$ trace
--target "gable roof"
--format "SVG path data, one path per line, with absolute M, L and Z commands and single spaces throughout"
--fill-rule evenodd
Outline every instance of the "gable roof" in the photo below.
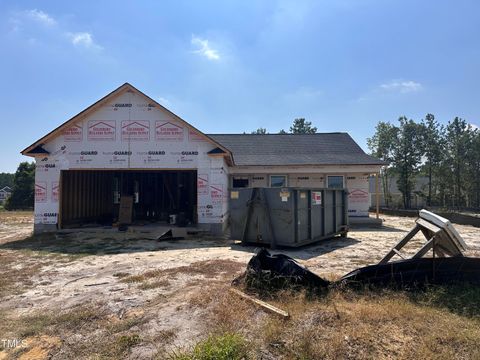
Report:
M 386 165 L 383 161 L 366 154 L 348 133 L 335 133 L 297 134 L 209 134 L 208 136 L 221 144 L 232 152 L 235 165 L 242 166 L 294 165 Z
M 212 143 L 216 146 L 225 151 L 225 153 L 231 155 L 227 149 L 217 142 L 200 131 L 171 111 L 163 106 L 159 103 L 130 84 L 129 83 L 125 83 L 93 104 L 59 126 L 20 152 L 24 155 L 31 156 L 40 153 L 36 150 L 41 149 L 45 151 L 42 147 L 48 140 L 60 134 L 63 129 L 74 124 L 77 121 L 98 109 L 100 107 L 113 98 L 125 92 L 131 91 L 137 93 L 146 98 L 149 102 L 171 114 L 178 122 L 190 129 L 198 133 L 208 141 Z

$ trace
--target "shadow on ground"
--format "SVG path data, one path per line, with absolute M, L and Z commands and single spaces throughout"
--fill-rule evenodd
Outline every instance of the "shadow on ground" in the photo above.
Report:
M 41 234 L 28 237 L 24 239 L 9 242 L 0 245 L 1 250 L 25 250 L 61 254 L 84 256 L 93 255 L 99 256 L 130 253 L 196 249 L 203 248 L 228 247 L 236 251 L 248 252 L 253 254 L 259 249 L 259 245 L 243 245 L 232 240 L 205 238 L 163 241 L 146 239 L 132 236 L 127 233 L 121 234 L 80 234 Z M 318 243 L 303 246 L 299 248 L 278 248 L 274 253 L 284 253 L 297 259 L 305 260 L 359 243 L 360 241 L 349 237 L 345 238 L 337 237 L 332 239 L 319 241 Z
M 62 235 L 58 234 L 43 234 L 31 236 L 24 239 L 10 242 L 0 245 L 0 249 L 9 250 L 26 250 L 75 255 L 108 255 L 130 253 L 158 251 L 181 249 L 223 247 L 231 245 L 224 240 L 197 239 L 199 240 L 179 240 L 161 241 L 130 236 L 126 233 L 113 235 L 107 234 L 103 235 L 79 236 L 75 236 L 75 234 Z
M 359 240 L 349 237 L 336 237 L 331 239 L 321 240 L 313 244 L 303 246 L 296 248 L 278 247 L 274 250 L 268 249 L 272 253 L 282 253 L 297 259 L 306 260 L 343 248 L 354 245 L 360 242 Z M 242 245 L 240 243 L 231 245 L 234 250 L 254 253 L 261 247 L 253 245 Z M 269 248 L 269 245 L 264 247 Z
M 401 232 L 405 232 L 409 230 L 404 230 L 397 228 L 389 226 L 381 225 L 383 226 L 371 227 L 359 226 L 357 227 L 353 225 L 349 227 L 352 232 Z

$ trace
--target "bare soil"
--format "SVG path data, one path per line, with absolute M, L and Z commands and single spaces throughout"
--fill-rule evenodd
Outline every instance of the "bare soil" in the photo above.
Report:
M 268 337 L 256 345 L 258 350 L 253 357 L 267 358 L 295 358 L 295 346 L 286 344 L 287 335 L 302 324 L 308 324 L 309 330 L 315 333 L 315 323 L 324 331 L 346 333 L 340 338 L 332 338 L 337 353 L 308 352 L 326 357 L 362 358 L 374 354 L 378 357 L 389 357 L 389 353 L 402 357 L 414 357 L 425 354 L 414 351 L 414 339 L 429 328 L 407 329 L 401 320 L 396 327 L 400 329 L 383 340 L 370 333 L 371 348 L 361 347 L 360 357 L 342 352 L 345 340 L 355 345 L 355 325 L 369 331 L 376 326 L 374 318 L 388 319 L 389 309 L 395 313 L 395 306 L 406 311 L 409 301 L 395 302 L 395 296 L 373 300 L 342 295 L 333 300 L 305 305 L 305 301 L 291 295 L 275 300 L 279 306 L 289 308 L 293 315 L 291 323 L 281 331 L 275 319 L 257 308 L 232 297 L 227 291 L 232 280 L 242 272 L 256 249 L 252 246 L 242 246 L 230 240 L 207 238 L 167 241 L 150 240 L 141 232 L 78 231 L 73 233 L 32 236 L 33 216 L 28 212 L 0 212 L 0 338 L 0 358 L 137 358 L 166 358 L 194 344 L 214 330 L 225 329 L 241 332 L 248 328 L 250 335 L 258 331 Z M 364 228 L 351 230 L 346 238 L 336 238 L 298 249 L 276 250 L 293 257 L 323 277 L 336 278 L 359 267 L 376 263 L 413 225 L 415 219 L 389 216 L 381 216 L 385 219 L 383 228 Z M 455 225 L 471 249 L 469 255 L 478 256 L 480 248 L 480 229 L 469 226 Z M 479 324 L 477 316 L 446 312 L 433 315 L 443 317 L 442 324 L 451 317 L 453 323 L 466 329 Z M 21 347 L 7 348 L 1 343 L 5 339 L 23 340 Z M 468 332 L 467 341 L 480 340 L 479 332 Z M 412 311 L 423 320 L 426 315 L 414 306 Z M 267 345 L 278 340 L 281 344 L 270 350 Z M 463 358 L 474 355 L 468 346 Z M 436 343 L 434 338 L 431 342 L 440 348 L 448 345 Z M 423 239 L 419 234 L 414 240 L 419 244 Z M 414 251 L 415 242 L 406 251 Z M 321 309 L 321 313 L 313 314 L 315 308 Z M 339 304 L 332 310 L 331 302 Z

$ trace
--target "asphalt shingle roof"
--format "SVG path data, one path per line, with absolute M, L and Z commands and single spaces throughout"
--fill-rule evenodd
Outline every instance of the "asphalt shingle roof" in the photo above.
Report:
M 366 154 L 347 133 L 318 133 L 297 135 L 291 134 L 208 134 L 208 136 L 228 149 L 232 152 L 235 165 L 243 166 L 250 165 L 384 165 L 382 161 Z

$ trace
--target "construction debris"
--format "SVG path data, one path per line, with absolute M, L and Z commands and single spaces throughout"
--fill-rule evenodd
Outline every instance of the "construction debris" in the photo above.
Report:
M 443 257 L 448 256 L 462 256 L 467 247 L 463 239 L 450 222 L 450 221 L 433 213 L 426 210 L 421 210 L 415 225 L 411 231 L 407 233 L 403 239 L 399 241 L 378 264 L 386 264 L 390 259 L 396 255 L 405 260 L 405 258 L 400 251 L 417 233 L 421 231 L 425 237 L 427 241 L 412 258 L 414 259 L 423 257 L 432 249 L 433 259 L 437 256 Z
M 476 258 L 459 256 L 460 257 L 422 258 L 409 259 L 369 266 L 357 269 L 345 275 L 337 282 L 345 285 L 354 286 L 374 285 L 375 286 L 392 286 L 400 288 L 420 287 L 429 284 L 444 285 L 448 284 L 465 283 L 476 285 L 480 285 L 480 258 Z
M 157 238 L 157 241 L 161 241 L 176 240 L 183 240 L 186 238 L 182 237 L 175 237 L 174 238 L 172 229 L 170 229 L 166 231 Z
M 289 317 L 289 313 L 272 305 L 261 300 L 257 299 L 234 288 L 230 288 L 230 291 L 244 299 L 248 300 L 261 307 L 267 310 L 283 317 L 283 318 L 287 318 Z
M 465 257 L 464 252 L 467 248 L 464 240 L 448 220 L 426 210 L 421 210 L 414 228 L 396 244 L 378 264 L 359 268 L 345 275 L 336 282 L 330 282 L 313 273 L 290 257 L 282 254 L 271 255 L 267 250 L 261 249 L 249 262 L 244 277 L 246 285 L 258 288 L 280 288 L 301 286 L 321 290 L 335 285 L 350 286 L 367 285 L 390 286 L 401 288 L 409 288 L 435 284 L 441 285 L 461 282 L 480 285 L 480 258 Z M 418 232 L 422 232 L 426 240 L 412 257 L 408 258 L 400 251 Z M 395 256 L 399 256 L 403 260 L 395 261 L 389 261 Z M 426 257 L 430 252 L 432 256 Z
M 280 288 L 298 286 L 312 288 L 325 288 L 329 286 L 330 282 L 323 279 L 306 268 L 287 255 L 281 254 L 271 255 L 266 249 L 262 248 L 249 262 L 244 277 L 247 286 L 262 288 L 266 284 L 274 288 Z

